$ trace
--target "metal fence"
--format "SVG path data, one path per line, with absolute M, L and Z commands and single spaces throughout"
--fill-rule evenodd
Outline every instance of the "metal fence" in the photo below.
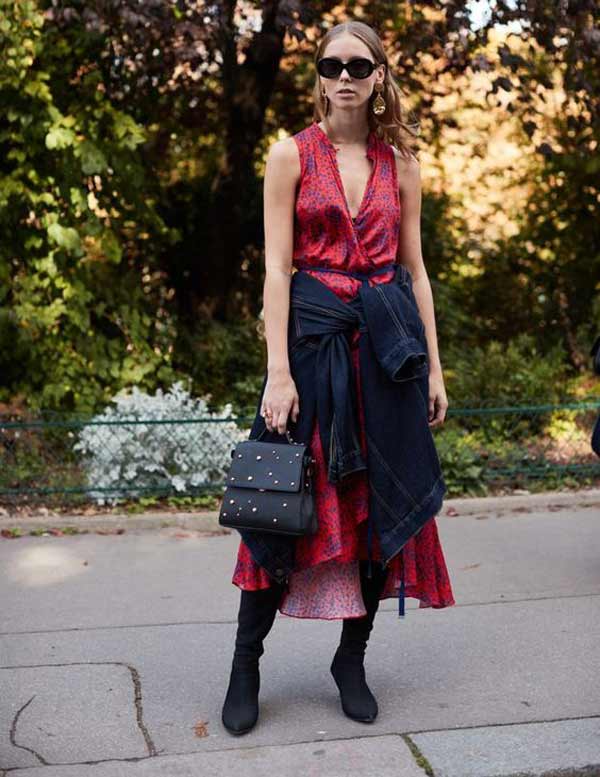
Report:
M 222 494 L 231 449 L 239 439 L 246 439 L 252 418 L 132 418 L 97 421 L 90 417 L 46 413 L 35 419 L 0 417 L 0 505 L 7 507 L 30 504 L 63 505 L 78 503 L 109 504 L 148 497 L 193 497 Z M 476 495 L 521 489 L 536 491 L 559 487 L 574 488 L 600 485 L 600 459 L 591 449 L 592 428 L 600 410 L 600 397 L 565 404 L 505 405 L 488 402 L 450 408 L 445 423 L 433 431 L 449 496 Z

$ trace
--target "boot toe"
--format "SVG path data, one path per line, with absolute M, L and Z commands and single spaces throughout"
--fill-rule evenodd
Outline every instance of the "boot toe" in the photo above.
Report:
M 343 712 L 348 717 L 359 722 L 372 723 L 378 715 L 378 708 L 377 701 L 367 685 L 364 672 L 364 667 L 361 661 L 352 660 L 345 662 L 334 658 L 330 670 L 338 688 Z
M 222 711 L 222 722 L 224 726 L 231 734 L 240 735 L 249 732 L 256 724 L 259 713 L 258 695 L 259 691 L 259 678 L 256 674 L 248 675 L 233 670 Z
M 369 723 L 374 722 L 378 714 L 378 706 L 376 701 L 372 694 L 367 694 L 363 691 L 360 697 L 351 697 L 342 696 L 341 701 L 343 710 L 346 716 L 356 721 L 360 722 Z
M 255 725 L 258 718 L 258 714 L 247 710 L 224 710 L 222 714 L 222 722 L 225 728 L 233 735 L 242 735 L 249 732 Z
M 362 722 L 372 722 L 376 719 L 378 712 L 377 703 L 372 694 L 369 699 L 364 693 L 359 700 L 344 700 L 343 705 L 345 714 L 355 720 Z

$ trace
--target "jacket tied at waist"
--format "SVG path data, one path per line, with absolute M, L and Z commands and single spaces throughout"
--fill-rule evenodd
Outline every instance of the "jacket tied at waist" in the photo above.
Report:
M 411 274 L 403 265 L 397 265 L 392 281 L 369 286 L 365 278 L 358 294 L 346 303 L 316 277 L 299 270 L 291 278 L 288 336 L 290 370 L 299 395 L 299 413 L 295 422 L 289 416 L 287 428 L 294 440 L 310 444 L 316 416 L 329 481 L 335 484 L 353 472 L 367 470 L 369 493 L 368 547 L 370 559 L 373 529 L 377 532 L 383 563 L 387 564 L 441 507 L 446 488 L 428 420 L 429 363 L 425 331 L 413 293 Z M 255 560 L 278 581 L 287 578 L 294 566 L 294 540 L 267 533 L 239 531 Z M 357 327 L 361 392 L 365 419 L 366 459 L 361 449 L 350 340 Z M 267 379 L 266 373 L 250 437 L 263 433 L 264 441 L 282 440 L 277 431 L 268 432 L 260 410 Z M 404 579 L 399 596 L 401 615 L 404 609 Z
M 374 361 L 390 381 L 398 383 L 428 376 L 428 357 L 423 325 L 411 291 L 407 292 L 412 286 L 409 273 L 403 265 L 398 265 L 393 282 L 370 286 L 365 282 L 352 300 L 346 303 L 311 275 L 301 272 L 292 276 L 290 305 L 294 328 L 291 344 L 292 349 L 315 342 L 314 338 L 319 338 L 315 365 L 317 412 L 324 457 L 328 468 L 328 481 L 335 483 L 355 471 L 368 469 L 360 448 L 357 426 L 358 414 L 351 355 L 350 338 L 357 327 L 360 334 L 359 342 L 361 375 L 374 371 Z M 376 395 L 367 398 L 374 402 L 378 401 Z

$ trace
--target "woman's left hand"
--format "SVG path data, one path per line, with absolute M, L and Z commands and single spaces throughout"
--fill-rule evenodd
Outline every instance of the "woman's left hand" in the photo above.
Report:
M 445 419 L 448 402 L 444 384 L 443 375 L 441 370 L 435 370 L 429 372 L 429 413 L 428 422 L 431 429 L 442 424 Z

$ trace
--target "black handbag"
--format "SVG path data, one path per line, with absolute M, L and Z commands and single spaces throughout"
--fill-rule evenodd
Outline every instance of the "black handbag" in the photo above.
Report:
M 231 451 L 232 461 L 226 477 L 226 486 L 219 514 L 219 525 L 231 528 L 295 536 L 314 534 L 318 528 L 313 495 L 313 478 L 315 460 L 306 444 L 294 441 L 286 429 L 287 443 L 264 442 L 259 439 L 267 430 L 266 428 L 256 437 L 241 441 Z

